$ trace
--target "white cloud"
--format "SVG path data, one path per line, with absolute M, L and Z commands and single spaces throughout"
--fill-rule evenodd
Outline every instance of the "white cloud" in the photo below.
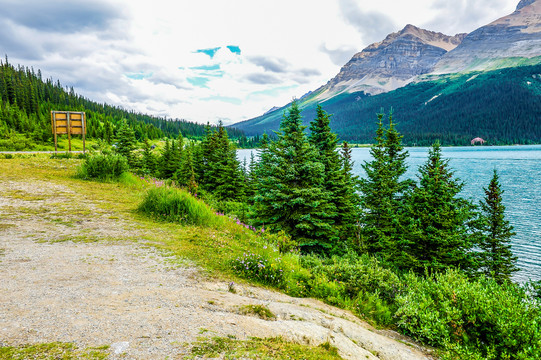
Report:
M 0 0 L 0 25 L 3 29 L 0 38 L 2 49 L 10 58 L 10 62 L 41 69 L 44 76 L 60 80 L 64 85 L 73 86 L 78 93 L 94 100 L 157 115 L 202 122 L 222 120 L 229 123 L 260 115 L 273 106 L 280 106 L 326 83 L 354 53 L 360 51 L 371 42 L 381 40 L 391 31 L 397 31 L 409 23 L 450 34 L 470 31 L 513 11 L 519 0 L 416 0 L 408 2 L 396 0 L 347 0 L 316 2 L 309 0 L 278 0 L 265 2 L 249 0 L 182 0 L 175 2 L 164 0 L 143 1 L 139 0 L 82 0 L 76 3 L 68 0 L 50 0 L 45 6 L 39 0 Z M 88 19 L 79 28 L 76 21 L 70 22 L 68 31 L 59 31 L 58 26 L 49 27 L 42 21 L 25 15 L 24 8 L 37 5 L 44 19 L 54 19 L 56 12 Z M 218 48 L 213 57 L 196 50 Z M 240 54 L 231 51 L 227 46 L 238 46 Z

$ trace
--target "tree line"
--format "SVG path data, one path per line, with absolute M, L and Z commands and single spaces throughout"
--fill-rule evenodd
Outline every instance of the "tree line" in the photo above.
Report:
M 514 235 L 513 228 L 505 218 L 498 175 L 496 170 L 485 191 L 487 196 L 477 205 L 459 196 L 463 183 L 453 175 L 447 160 L 442 157 L 440 144 L 436 141 L 430 149 L 427 161 L 419 170 L 417 181 L 403 179 L 408 155 L 402 143 L 403 136 L 397 131 L 392 114 L 388 116 L 388 126 L 384 125 L 384 114 L 378 114 L 376 137 L 370 151 L 373 160 L 362 164 L 367 177 L 360 179 L 352 173 L 351 149 L 346 141 L 339 149 L 337 136 L 330 128 L 330 115 L 318 105 L 315 119 L 310 124 L 310 136 L 305 132 L 298 104 L 294 101 L 273 137 L 262 135 L 257 162 L 253 154 L 249 163 L 239 163 L 236 154 L 236 147 L 221 124 L 216 128 L 207 127 L 202 142 L 196 143 L 179 137 L 166 142 L 164 148 L 156 155 L 146 141 L 142 151 L 136 151 L 133 131 L 127 126 L 121 128 L 118 151 L 126 157 L 131 167 L 144 174 L 170 180 L 209 202 L 219 211 L 233 213 L 243 221 L 271 232 L 283 232 L 290 238 L 292 247 L 298 248 L 303 253 L 324 256 L 342 256 L 350 252 L 371 254 L 398 271 L 413 271 L 418 274 L 442 272 L 449 268 L 455 268 L 474 278 L 482 274 L 506 282 L 517 269 L 509 240 Z
M 39 68 L 36 73 L 33 68 L 24 67 L 20 65 L 16 67 L 9 63 L 7 56 L 4 61 L 0 60 L 0 149 L 9 150 L 29 150 L 37 144 L 46 144 L 52 142 L 52 132 L 50 122 L 50 110 L 71 111 L 85 111 L 87 122 L 87 139 L 103 139 L 109 144 L 113 143 L 122 124 L 125 123 L 132 129 L 137 140 L 141 141 L 148 139 L 174 138 L 181 134 L 190 138 L 199 139 L 205 136 L 205 126 L 184 120 L 152 116 L 130 111 L 103 103 L 97 103 L 75 93 L 73 87 L 64 88 L 58 79 L 55 83 L 52 78 L 44 79 Z M 253 147 L 255 140 L 247 138 L 243 132 L 234 128 L 229 128 L 229 134 L 235 139 L 239 139 L 239 147 Z

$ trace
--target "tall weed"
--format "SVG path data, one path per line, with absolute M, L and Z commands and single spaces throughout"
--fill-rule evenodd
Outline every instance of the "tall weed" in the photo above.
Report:
M 128 170 L 128 166 L 126 158 L 120 155 L 104 154 L 96 154 L 88 157 L 78 169 L 77 176 L 84 179 L 92 178 L 104 181 L 116 180 L 122 173 Z
M 148 191 L 139 207 L 139 210 L 158 219 L 173 222 L 180 222 L 193 225 L 197 225 L 213 227 L 224 223 L 223 219 L 215 214 L 213 210 L 202 201 L 194 197 L 185 190 L 163 186 L 152 188 Z

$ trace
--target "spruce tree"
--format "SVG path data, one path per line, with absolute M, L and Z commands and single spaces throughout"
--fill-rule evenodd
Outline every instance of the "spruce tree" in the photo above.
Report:
M 316 118 L 310 123 L 310 132 L 309 141 L 318 151 L 318 159 L 324 166 L 324 176 L 323 183 L 324 189 L 330 193 L 330 206 L 335 208 L 331 210 L 335 215 L 333 219 L 334 227 L 338 232 L 342 241 L 341 247 L 345 250 L 346 245 L 345 241 L 353 235 L 351 225 L 353 225 L 358 221 L 359 211 L 359 201 L 355 194 L 357 187 L 353 180 L 351 169 L 345 170 L 340 155 L 337 151 L 338 140 L 336 134 L 331 131 L 330 124 L 330 115 L 325 112 L 320 105 L 317 105 L 316 114 Z M 351 157 L 347 160 L 351 162 Z
M 181 162 L 179 169 L 175 173 L 173 177 L 177 182 L 181 186 L 186 187 L 188 191 L 192 194 L 196 194 L 198 187 L 195 177 L 193 162 L 193 154 L 192 156 L 194 146 L 189 144 L 184 150 L 184 155 Z
M 294 101 L 287 115 L 283 115 L 276 141 L 269 141 L 268 147 L 262 150 L 258 173 L 259 182 L 255 202 L 255 210 L 256 222 L 274 231 L 284 230 L 306 252 L 312 252 L 329 253 L 336 244 L 337 238 L 335 231 L 332 226 L 334 214 L 334 207 L 329 204 L 330 194 L 324 187 L 324 165 L 318 161 L 318 151 L 309 143 L 304 131 L 306 127 L 301 125 L 301 117 L 297 102 Z
M 150 175 L 155 175 L 156 171 L 156 159 L 152 152 L 152 149 L 147 138 L 146 140 L 145 138 L 143 148 L 142 169 L 145 174 Z
M 116 150 L 118 153 L 126 157 L 129 166 L 132 168 L 136 167 L 136 161 L 134 151 L 136 148 L 136 141 L 133 129 L 125 122 L 123 122 L 117 134 L 118 142 Z
M 502 198 L 503 191 L 500 186 L 499 177 L 495 169 L 489 185 L 485 190 L 485 197 L 483 201 L 479 201 L 482 212 L 480 219 L 478 228 L 481 232 L 481 239 L 480 246 L 482 253 L 481 268 L 486 275 L 494 278 L 499 284 L 508 281 L 511 277 L 512 273 L 520 270 L 515 266 L 517 257 L 513 256 L 510 243 L 510 238 L 516 234 L 513 228 L 505 218 L 505 206 L 503 205 Z
M 408 206 L 406 215 L 409 222 L 405 237 L 408 241 L 403 244 L 408 256 L 409 264 L 404 264 L 422 274 L 426 270 L 440 272 L 450 267 L 459 268 L 467 272 L 474 271 L 476 266 L 473 262 L 473 248 L 475 244 L 469 228 L 473 218 L 473 205 L 468 201 L 458 196 L 463 187 L 463 183 L 454 177 L 447 160 L 442 158 L 440 145 L 437 141 L 429 150 L 429 155 L 426 163 L 419 168 L 419 184 L 413 191 L 408 200 Z
M 403 208 L 403 200 L 411 181 L 401 179 L 407 169 L 405 161 L 408 155 L 401 143 L 402 136 L 397 132 L 391 115 L 389 115 L 389 128 L 385 129 L 382 121 L 384 114 L 378 114 L 378 127 L 376 133 L 375 141 L 370 150 L 373 160 L 362 165 L 367 177 L 360 180 L 361 200 L 363 210 L 361 217 L 362 230 L 361 245 L 364 250 L 390 260 L 394 260 L 402 251 L 400 241 L 402 232 L 401 215 Z

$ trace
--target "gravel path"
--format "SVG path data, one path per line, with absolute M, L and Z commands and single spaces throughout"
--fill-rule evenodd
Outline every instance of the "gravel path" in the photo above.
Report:
M 0 345 L 18 345 L 58 341 L 73 342 L 80 347 L 110 345 L 110 358 L 137 359 L 183 358 L 191 342 L 202 336 L 222 336 L 233 335 L 242 340 L 250 336 L 264 337 L 280 335 L 287 339 L 315 345 L 327 341 L 338 347 L 342 356 L 349 359 L 428 359 L 413 346 L 408 346 L 374 330 L 347 312 L 311 299 L 298 299 L 256 287 L 236 286 L 237 294 L 228 292 L 228 283 L 204 280 L 194 266 L 186 262 L 182 266 L 174 265 L 154 249 L 137 243 L 138 232 L 130 221 L 101 209 L 89 200 L 72 201 L 77 193 L 72 189 L 46 181 L 0 181 Z M 239 305 L 266 305 L 278 317 L 274 321 L 238 314 Z

